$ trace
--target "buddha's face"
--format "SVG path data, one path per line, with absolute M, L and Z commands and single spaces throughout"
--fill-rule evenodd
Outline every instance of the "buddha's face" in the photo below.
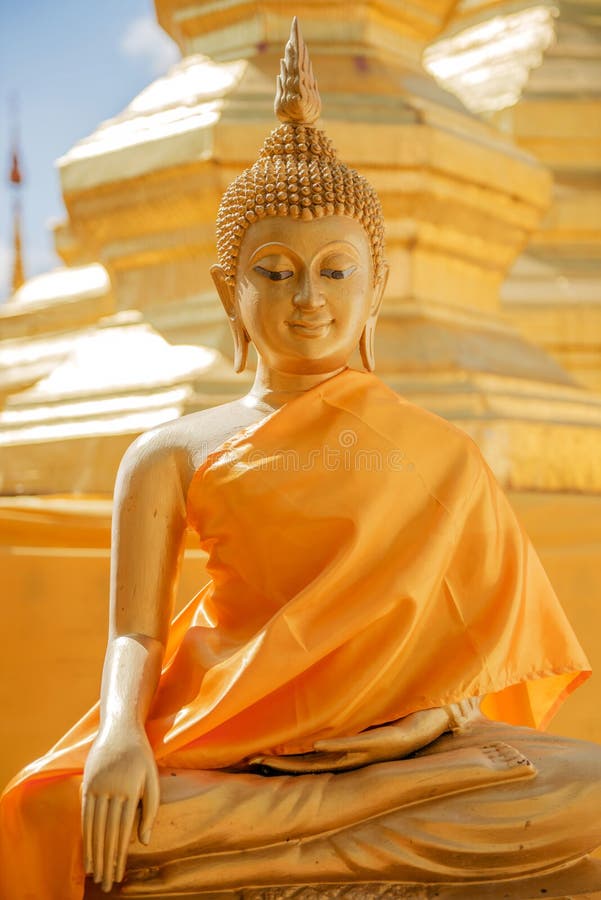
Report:
M 327 372 L 347 364 L 358 343 L 366 321 L 377 314 L 383 286 L 374 284 L 370 242 L 361 224 L 346 216 L 329 216 L 308 221 L 282 217 L 270 217 L 254 223 L 246 230 L 239 253 L 236 286 L 231 292 L 231 314 L 237 316 L 266 366 L 276 370 L 293 374 Z

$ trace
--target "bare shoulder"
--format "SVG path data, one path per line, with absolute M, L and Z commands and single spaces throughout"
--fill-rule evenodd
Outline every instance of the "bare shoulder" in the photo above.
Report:
M 244 404 L 242 400 L 236 400 L 229 403 L 196 412 L 156 427 L 140 435 L 129 447 L 123 459 L 119 474 L 135 473 L 138 478 L 153 478 L 159 475 L 163 478 L 168 472 L 179 481 L 185 491 L 194 472 L 203 464 L 210 453 L 243 428 L 257 421 L 261 416 L 258 411 Z

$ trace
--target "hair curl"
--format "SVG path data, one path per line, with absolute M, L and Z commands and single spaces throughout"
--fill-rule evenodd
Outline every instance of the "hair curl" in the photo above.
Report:
M 239 249 L 246 229 L 257 220 L 273 216 L 291 217 L 305 221 L 333 215 L 348 216 L 360 222 L 369 238 L 373 261 L 374 279 L 378 280 L 384 264 L 384 228 L 381 206 L 376 192 L 364 177 L 338 160 L 331 142 L 324 132 L 309 125 L 286 123 L 275 129 L 265 142 L 256 162 L 231 183 L 221 201 L 217 222 L 217 254 L 229 284 L 235 281 Z

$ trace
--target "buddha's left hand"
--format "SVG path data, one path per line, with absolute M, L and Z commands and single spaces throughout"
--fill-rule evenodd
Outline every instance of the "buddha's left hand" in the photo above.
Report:
M 452 727 L 453 721 L 449 710 L 444 708 L 433 708 L 413 713 L 387 725 L 372 728 L 357 735 L 317 741 L 314 745 L 316 752 L 292 756 L 264 756 L 254 759 L 253 763 L 261 764 L 275 771 L 300 773 L 304 772 L 311 773 L 349 770 L 376 763 L 401 759 L 426 746 Z

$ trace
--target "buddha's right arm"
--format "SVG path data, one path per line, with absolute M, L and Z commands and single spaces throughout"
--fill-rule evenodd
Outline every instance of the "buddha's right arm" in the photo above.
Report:
M 84 771 L 83 790 L 83 821 L 85 868 L 106 891 L 123 878 L 128 847 L 140 802 L 142 810 L 138 832 L 141 840 L 147 843 L 159 804 L 158 772 L 144 725 L 159 680 L 173 605 L 185 529 L 185 477 L 176 452 L 160 444 L 160 439 L 143 437 L 134 443 L 123 459 L 116 482 L 113 517 L 109 638 L 102 679 L 99 734 L 91 749 Z

